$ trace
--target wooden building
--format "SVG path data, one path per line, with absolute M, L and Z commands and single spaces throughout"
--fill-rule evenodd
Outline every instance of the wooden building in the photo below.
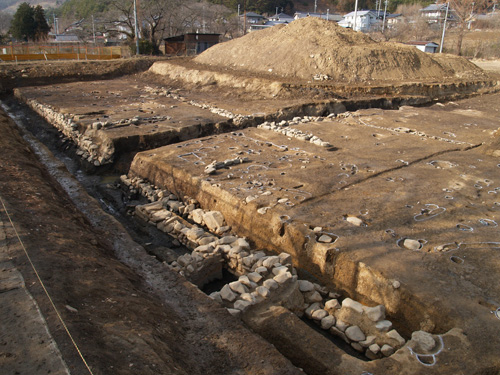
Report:
M 193 55 L 201 53 L 210 47 L 218 43 L 220 34 L 194 33 L 189 33 L 181 35 L 167 38 L 164 39 L 165 45 L 165 55 Z

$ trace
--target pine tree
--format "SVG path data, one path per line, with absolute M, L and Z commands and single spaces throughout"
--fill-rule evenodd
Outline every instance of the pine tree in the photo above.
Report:
M 47 39 L 48 34 L 50 30 L 50 26 L 48 24 L 45 16 L 44 9 L 39 5 L 37 5 L 34 9 L 34 16 L 33 16 L 35 24 L 35 30 L 34 39 L 38 41 Z
M 25 2 L 20 4 L 13 18 L 10 29 L 10 32 L 13 37 L 19 40 L 27 41 L 30 39 L 34 39 L 35 35 L 35 29 L 34 10 L 32 6 Z

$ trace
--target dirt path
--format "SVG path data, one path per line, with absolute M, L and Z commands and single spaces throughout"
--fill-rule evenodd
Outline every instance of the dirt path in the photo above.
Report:
M 105 218 L 100 218 L 100 229 L 96 229 L 75 207 L 67 195 L 39 162 L 31 149 L 19 135 L 12 122 L 1 111 L 0 122 L 2 136 L 0 140 L 0 195 L 5 202 L 14 222 L 38 272 L 62 317 L 94 374 L 244 374 L 299 373 L 267 343 L 247 330 L 235 319 L 190 284 L 170 272 L 162 272 L 158 280 L 149 279 L 149 285 L 131 269 L 114 258 L 112 242 L 128 243 L 133 251 L 139 251 L 115 222 L 107 226 Z M 84 374 L 88 372 L 63 329 L 33 273 L 25 256 L 17 252 L 9 254 L 11 263 L 22 273 L 29 291 L 35 298 L 51 332 L 72 374 Z M 146 269 L 152 267 L 144 253 L 140 266 Z M 34 362 L 23 374 L 39 373 Z M 90 209 L 94 203 L 89 199 L 82 204 Z M 1 355 L 0 368 L 6 359 Z

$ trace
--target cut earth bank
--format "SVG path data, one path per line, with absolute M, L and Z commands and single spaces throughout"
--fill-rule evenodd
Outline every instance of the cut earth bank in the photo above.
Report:
M 215 127 L 212 119 L 203 123 L 199 114 L 191 116 L 197 130 L 184 132 L 170 141 L 191 140 L 137 154 L 124 184 L 160 202 L 136 208 L 135 213 L 194 248 L 193 254 L 169 261 L 171 269 L 182 273 L 196 283 L 206 275 L 205 260 L 219 259 L 241 278 L 211 295 L 308 373 L 459 373 L 497 373 L 499 368 L 497 352 L 499 291 L 494 279 L 498 271 L 498 170 L 498 94 L 494 94 L 422 108 L 401 107 L 397 112 L 372 109 L 343 112 L 347 109 L 433 101 L 434 97 L 398 97 L 367 97 L 349 102 L 306 100 L 297 97 L 264 102 L 254 93 L 224 89 L 215 85 L 195 87 L 150 73 L 132 78 L 141 92 L 129 107 L 138 107 L 136 116 L 123 105 L 124 117 L 113 118 L 113 101 L 123 93 L 105 88 L 119 83 L 76 84 L 83 94 L 88 93 L 98 110 L 83 112 L 78 99 L 65 107 L 64 96 L 75 91 L 64 86 L 17 90 L 19 97 L 33 96 L 32 107 L 60 118 L 85 146 L 75 152 L 97 167 L 102 164 L 92 152 L 102 144 L 83 132 L 110 128 L 135 129 L 139 140 L 165 120 L 172 133 L 185 126 L 172 125 L 178 115 L 190 115 L 190 108 L 200 107 L 206 118 L 213 115 L 238 120 L 228 124 L 233 132 L 203 136 L 229 129 L 225 126 Z M 348 355 L 309 329 L 285 309 L 314 319 L 333 333 L 376 360 L 367 363 Z M 372 340 L 390 333 L 397 344 L 389 345 L 396 353 Z M 257 249 L 291 253 L 277 258 L 267 257 Z M 330 289 L 307 283 L 304 279 L 320 282 Z M 283 286 L 273 293 L 273 283 L 270 279 Z M 131 82 L 126 80 L 121 90 L 125 93 Z M 400 334 L 391 331 L 388 318 Z M 295 99 L 299 104 L 291 109 L 289 103 Z M 259 124 L 258 128 L 236 129 Z M 241 238 L 228 236 L 228 230 Z

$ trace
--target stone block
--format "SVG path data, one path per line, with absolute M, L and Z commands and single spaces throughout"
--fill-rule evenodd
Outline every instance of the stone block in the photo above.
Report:
M 292 275 L 289 271 L 282 273 L 274 277 L 273 280 L 274 280 L 279 284 L 283 284 L 285 283 L 292 278 Z
M 224 218 L 221 212 L 217 211 L 210 211 L 203 214 L 203 220 L 205 224 L 209 230 L 214 231 L 215 231 L 221 227 L 224 226 Z
M 342 304 L 342 308 L 350 309 L 354 312 L 355 312 L 359 314 L 363 314 L 364 310 L 363 309 L 363 305 L 360 303 L 355 301 L 350 298 L 347 298 L 343 300 Z
M 237 295 L 230 289 L 229 285 L 226 284 L 221 290 L 220 293 L 220 295 L 222 299 L 227 301 L 232 302 L 237 298 Z
M 270 295 L 270 290 L 267 288 L 263 286 L 260 286 L 256 288 L 257 293 L 264 298 L 268 298 Z
M 318 303 L 312 303 L 307 309 L 306 307 L 305 314 L 306 316 L 311 319 L 312 318 L 312 314 L 317 310 L 321 309 L 321 305 Z
M 358 326 L 351 326 L 347 328 L 346 327 L 345 333 L 347 337 L 351 340 L 356 342 L 363 341 L 367 338 L 366 337 L 365 335 Z
M 399 346 L 403 346 L 405 343 L 406 342 L 404 338 L 394 329 L 386 333 L 386 336 L 391 339 L 396 341 L 398 345 Z
M 409 346 L 416 351 L 420 353 L 427 353 L 432 351 L 436 345 L 436 341 L 433 336 L 429 333 L 424 331 L 416 331 L 412 333 L 411 340 Z
M 323 309 L 318 309 L 314 311 L 311 316 L 313 320 L 321 321 L 321 320 L 327 316 L 328 316 L 328 313 Z
M 279 257 L 277 256 L 269 256 L 263 261 L 262 265 L 267 268 L 270 269 L 274 266 L 275 263 L 279 263 Z
M 329 312 L 330 314 L 334 314 L 337 309 L 338 311 L 341 307 L 341 306 L 337 299 L 329 299 L 325 304 L 325 310 Z
M 393 355 L 395 351 L 393 347 L 389 345 L 385 344 L 384 344 L 380 350 L 383 355 L 387 357 Z
M 234 308 L 243 312 L 247 310 L 252 304 L 251 302 L 238 299 L 234 304 Z
M 269 289 L 270 290 L 274 290 L 278 288 L 279 286 L 279 285 L 275 280 L 271 279 L 268 279 L 263 282 L 263 286 Z
M 323 300 L 322 296 L 316 291 L 314 291 L 305 293 L 304 294 L 305 301 L 309 303 L 322 302 Z
M 371 307 L 364 307 L 365 313 L 368 318 L 372 321 L 374 322 L 378 322 L 385 319 L 385 312 L 386 310 L 384 305 L 377 305 L 379 306 Z
M 387 320 L 384 320 L 377 322 L 375 326 L 376 329 L 381 332 L 388 332 L 392 327 L 392 322 L 391 322 Z
M 249 280 L 255 283 L 259 283 L 262 279 L 262 276 L 257 272 L 251 272 L 253 273 L 249 273 L 247 276 Z
M 336 320 L 334 316 L 332 315 L 328 315 L 321 319 L 321 328 L 327 330 L 328 330 L 333 326 L 334 326 Z
M 231 290 L 239 294 L 248 293 L 248 289 L 242 283 L 238 281 L 235 281 L 228 284 Z
M 314 290 L 314 285 L 310 281 L 304 280 L 298 280 L 299 286 L 299 290 L 302 292 L 310 292 Z

